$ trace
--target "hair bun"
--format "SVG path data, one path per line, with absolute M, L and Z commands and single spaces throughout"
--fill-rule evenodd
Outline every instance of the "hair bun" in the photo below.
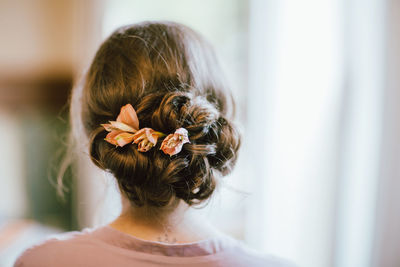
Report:
M 117 180 L 122 192 L 136 205 L 164 206 L 180 198 L 191 205 L 198 203 L 208 198 L 213 192 L 217 183 L 217 175 L 227 175 L 235 164 L 240 143 L 240 137 L 234 125 L 227 116 L 228 109 L 234 105 L 230 95 L 219 82 L 220 78 L 209 46 L 202 43 L 201 38 L 192 31 L 179 24 L 157 23 L 149 23 L 130 26 L 119 30 L 104 42 L 97 53 L 87 75 L 82 98 L 82 121 L 87 132 L 90 136 L 90 155 L 93 162 L 99 167 L 112 173 Z M 180 128 L 187 129 L 190 142 L 183 145 L 181 152 L 171 157 L 159 150 L 162 139 L 161 137 L 155 147 L 146 152 L 139 152 L 135 144 L 131 144 L 121 147 L 116 147 L 103 140 L 107 133 L 100 125 L 116 118 L 121 107 L 129 103 L 133 105 L 142 128 L 150 128 L 168 135 Z M 193 65 L 193 60 L 204 60 L 203 64 Z M 152 43 L 152 50 L 148 48 L 147 43 Z M 160 36 L 166 37 L 160 42 Z M 137 36 L 141 38 L 124 38 Z

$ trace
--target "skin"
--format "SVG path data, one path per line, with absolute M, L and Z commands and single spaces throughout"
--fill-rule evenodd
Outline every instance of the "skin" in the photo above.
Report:
M 136 207 L 132 206 L 128 199 L 122 196 L 122 212 L 118 218 L 108 225 L 113 228 L 122 232 L 144 240 L 161 242 L 166 243 L 190 243 L 212 238 L 216 235 L 216 230 L 211 226 L 191 208 L 185 202 L 181 200 L 169 207 L 163 208 Z

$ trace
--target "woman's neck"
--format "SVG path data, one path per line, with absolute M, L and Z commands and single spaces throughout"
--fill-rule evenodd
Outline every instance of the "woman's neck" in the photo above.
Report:
M 190 243 L 210 238 L 215 236 L 215 230 L 202 219 L 184 202 L 180 201 L 175 205 L 169 207 L 163 208 L 133 207 L 127 199 L 123 197 L 122 203 L 123 208 L 120 216 L 110 224 L 112 228 L 144 240 L 155 241 L 167 243 Z

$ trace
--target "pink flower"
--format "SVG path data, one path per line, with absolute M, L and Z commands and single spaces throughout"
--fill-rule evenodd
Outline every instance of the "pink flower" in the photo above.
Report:
M 132 142 L 134 138 L 133 139 L 134 133 L 138 132 L 139 126 L 139 121 L 136 112 L 130 103 L 121 108 L 120 114 L 118 116 L 116 121 L 112 121 L 108 124 L 101 124 L 109 132 L 106 137 L 105 140 L 110 143 L 114 145 L 122 147 L 127 144 Z
M 149 128 L 143 128 L 136 132 L 133 137 L 133 142 L 138 145 L 138 151 L 142 152 L 146 152 L 150 150 L 152 147 L 156 145 L 158 138 L 164 136 L 164 134 L 160 132 L 154 131 L 153 129 Z
M 114 130 L 107 134 L 107 135 L 105 139 L 108 142 L 114 145 L 118 146 L 117 140 L 114 138 L 121 133 L 123 133 L 123 131 Z
M 109 132 L 106 137 L 105 140 L 113 145 L 122 147 L 130 143 L 135 143 L 138 147 L 138 151 L 142 152 L 146 152 L 156 145 L 159 137 L 163 137 L 166 135 L 150 128 L 144 128 L 139 130 L 139 121 L 136 112 L 130 103 L 121 108 L 120 113 L 115 121 L 111 121 L 107 124 L 102 124 L 103 127 Z M 183 128 L 178 128 L 175 133 L 167 136 L 162 142 L 160 150 L 171 156 L 178 154 L 182 149 L 183 144 L 190 143 L 187 130 Z
M 114 139 L 116 141 L 117 145 L 121 147 L 125 146 L 125 145 L 133 142 L 134 138 L 134 134 L 133 134 L 126 132 L 122 132 L 118 134 L 117 134 Z
M 160 148 L 164 153 L 169 155 L 172 156 L 177 154 L 181 151 L 183 144 L 188 143 L 190 143 L 188 136 L 188 131 L 184 128 L 180 128 L 176 130 L 174 134 L 171 134 L 166 137 L 163 141 Z

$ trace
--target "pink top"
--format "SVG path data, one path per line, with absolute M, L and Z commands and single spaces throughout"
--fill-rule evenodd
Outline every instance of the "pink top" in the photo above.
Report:
M 85 230 L 81 232 L 73 232 L 64 234 L 61 238 L 54 238 L 26 250 L 17 260 L 14 267 L 65 267 L 94 267 L 111 266 L 126 267 L 141 266 L 145 267 L 166 266 L 176 266 L 221 267 L 225 266 L 234 267 L 244 266 L 282 267 L 289 267 L 294 266 L 279 259 L 261 254 L 251 250 L 238 241 L 222 234 L 215 238 L 193 243 L 181 244 L 169 244 L 142 240 L 107 226 L 105 226 L 92 230 Z

